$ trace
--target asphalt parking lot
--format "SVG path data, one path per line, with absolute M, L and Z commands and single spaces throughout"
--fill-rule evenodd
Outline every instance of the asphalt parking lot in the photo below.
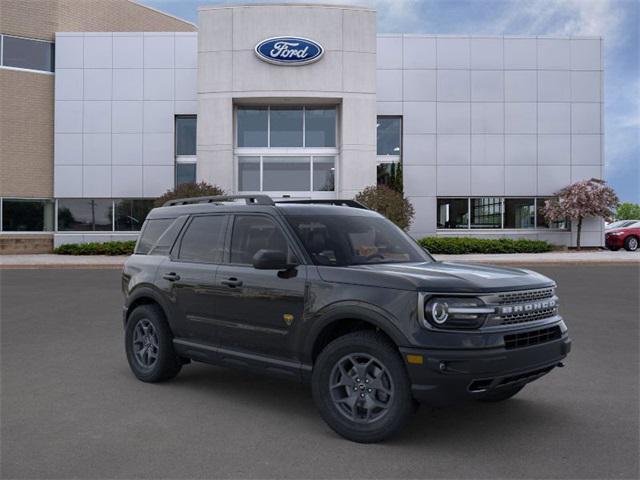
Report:
M 533 267 L 558 281 L 562 308 L 575 346 L 564 367 L 526 388 L 517 398 L 501 404 L 470 404 L 440 409 L 422 408 L 402 435 L 384 444 L 360 445 L 338 438 L 316 413 L 308 387 L 294 383 L 198 364 L 187 366 L 173 382 L 151 385 L 137 381 L 128 369 L 123 351 L 118 270 L 0 270 L 1 356 L 0 436 L 2 478 L 487 478 L 639 478 L 639 266 L 566 266 Z

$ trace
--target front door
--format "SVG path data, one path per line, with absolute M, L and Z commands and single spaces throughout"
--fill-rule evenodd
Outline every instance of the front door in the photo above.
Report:
M 227 261 L 219 266 L 217 275 L 216 322 L 221 347 L 265 355 L 272 357 L 291 358 L 291 331 L 302 319 L 304 308 L 306 277 L 306 267 L 302 265 L 285 272 L 274 270 L 257 270 L 252 265 L 253 256 L 261 249 L 285 251 L 290 261 L 298 263 L 290 240 L 281 225 L 268 215 L 236 215 L 233 223 Z

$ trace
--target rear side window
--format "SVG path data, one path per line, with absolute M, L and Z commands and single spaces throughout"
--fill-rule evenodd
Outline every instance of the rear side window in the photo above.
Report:
M 182 217 L 166 219 L 153 219 L 147 220 L 142 232 L 135 251 L 136 254 L 168 255 L 187 217 L 182 215 Z
M 187 229 L 182 238 L 179 253 L 179 259 L 185 261 L 208 263 L 221 263 L 224 244 L 224 238 L 227 216 L 221 215 L 211 215 L 209 216 L 198 216 L 194 217 L 187 227 Z

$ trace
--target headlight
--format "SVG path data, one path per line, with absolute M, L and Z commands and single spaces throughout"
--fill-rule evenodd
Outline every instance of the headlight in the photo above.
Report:
M 486 306 L 479 298 L 471 297 L 433 297 L 426 301 L 424 307 L 424 321 L 422 321 L 423 326 L 428 328 L 433 327 L 447 329 L 468 329 L 479 328 L 484 322 L 488 315 L 495 312 L 495 308 Z
M 608 233 L 608 235 L 615 236 L 623 235 L 625 233 L 620 231 L 618 232 L 614 232 Z

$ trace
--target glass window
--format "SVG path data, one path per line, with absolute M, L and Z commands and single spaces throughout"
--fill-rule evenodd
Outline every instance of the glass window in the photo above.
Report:
M 437 199 L 437 228 L 442 229 L 453 229 L 468 228 L 468 199 L 464 198 L 464 199 L 459 198 L 457 199 Z
M 267 107 L 239 107 L 237 111 L 237 141 L 238 147 L 268 147 L 268 111 Z
M 303 147 L 303 109 L 300 107 L 271 107 L 270 112 L 270 147 Z
M 197 134 L 197 119 L 195 115 L 190 115 L 188 116 L 176 116 L 175 121 L 175 127 L 176 137 L 175 141 L 176 147 L 176 156 L 192 156 L 196 155 Z
M 263 191 L 310 191 L 311 187 L 310 182 L 310 157 L 278 156 L 265 156 L 263 159 Z
M 382 162 L 377 164 L 377 184 L 387 186 L 399 192 L 403 192 L 403 187 L 402 166 L 401 162 Z
M 49 42 L 9 36 L 3 35 L 3 66 L 45 71 L 50 72 L 54 71 L 54 44 Z
M 544 198 L 537 198 L 537 227 L 540 228 L 563 229 L 569 229 L 569 222 L 566 220 L 554 222 L 547 220 L 545 216 L 543 211 L 546 200 L 553 200 L 553 197 L 548 197 Z
M 174 223 L 177 219 L 151 219 L 145 223 L 134 252 L 137 254 L 147 254 L 157 243 L 160 237 L 167 231 L 168 227 Z
M 14 199 L 3 199 L 2 204 L 2 230 L 9 232 L 44 231 L 53 231 L 53 217 L 54 203 L 50 200 Z
M 111 231 L 113 227 L 112 224 L 113 205 L 111 199 L 60 199 L 58 202 L 58 231 Z
M 508 198 L 504 200 L 504 228 L 516 229 L 527 228 L 535 228 L 535 202 L 533 198 Z
M 305 107 L 305 147 L 336 147 L 336 108 Z
M 328 214 L 324 215 L 285 216 L 316 265 L 339 266 L 366 264 L 414 262 L 430 261 L 429 256 L 405 233 L 391 222 L 383 218 L 366 215 L 366 216 Z
M 235 217 L 232 233 L 230 262 L 240 264 L 252 264 L 254 255 L 261 249 L 276 250 L 287 253 L 290 262 L 294 263 L 294 257 L 289 248 L 288 243 L 280 227 L 276 225 L 273 221 L 265 217 L 248 215 L 240 215 Z
M 471 198 L 471 228 L 484 229 L 488 229 L 501 228 L 502 222 L 502 202 L 500 197 L 486 197 L 484 198 Z
M 401 117 L 378 117 L 377 122 L 377 155 L 388 155 L 401 156 L 401 127 L 402 121 Z
M 240 156 L 238 159 L 239 191 L 260 191 L 260 157 Z
M 222 255 L 224 244 L 224 236 L 227 219 L 226 215 L 211 215 L 207 216 L 198 216 L 194 217 L 187 227 L 180 244 L 179 259 L 186 261 L 190 261 L 206 263 L 219 263 L 222 259 Z
M 115 231 L 139 231 L 141 228 L 148 213 L 153 207 L 154 201 L 146 199 L 123 199 L 119 200 L 115 200 Z
M 335 157 L 313 157 L 313 191 L 335 191 Z
M 196 183 L 196 162 L 187 162 L 177 161 L 176 166 L 176 186 L 181 185 L 187 183 Z

